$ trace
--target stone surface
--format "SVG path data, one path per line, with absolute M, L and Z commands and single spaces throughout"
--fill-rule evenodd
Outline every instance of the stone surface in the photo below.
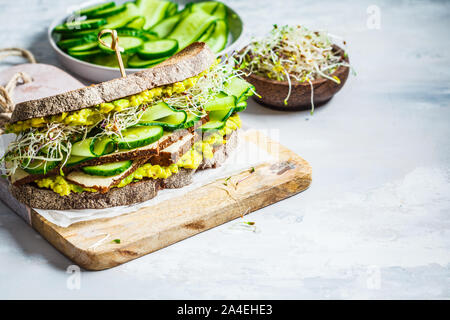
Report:
M 309 161 L 313 168 L 313 182 L 308 191 L 248 215 L 246 219 L 254 222 L 258 232 L 250 232 L 236 228 L 234 221 L 113 269 L 99 272 L 82 271 L 78 290 L 70 262 L 6 207 L 0 203 L 0 298 L 213 298 L 446 298 L 450 298 L 450 143 L 449 45 L 448 39 L 450 4 L 444 1 L 422 2 L 404 2 L 376 1 L 380 12 L 380 30 L 370 21 L 373 1 L 263 1 L 236 1 L 226 1 L 242 14 L 249 34 L 261 34 L 270 29 L 272 23 L 301 23 L 312 28 L 322 28 L 347 39 L 349 56 L 358 75 L 350 76 L 344 88 L 327 104 L 317 109 L 312 117 L 308 112 L 285 113 L 263 108 L 252 101 L 241 117 L 248 126 L 265 129 L 274 138 Z M 39 62 L 57 64 L 46 39 L 46 28 L 51 20 L 76 1 L 34 1 L 0 1 L 0 16 L 2 23 L 2 47 L 20 46 L 33 50 Z M 10 64 L 23 61 L 18 58 L 8 58 Z

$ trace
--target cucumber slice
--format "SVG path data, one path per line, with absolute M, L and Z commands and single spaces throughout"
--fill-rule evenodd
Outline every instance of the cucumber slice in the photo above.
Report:
M 65 50 L 87 43 L 91 42 L 96 40 L 95 36 L 88 35 L 88 36 L 77 38 L 68 39 L 62 40 L 57 42 L 57 44 L 61 49 Z
M 68 53 L 70 54 L 82 51 L 87 51 L 92 50 L 98 47 L 98 42 L 96 41 L 92 41 L 94 42 L 90 42 L 76 46 L 69 48 Z
M 189 128 L 195 125 L 195 123 L 199 121 L 201 118 L 201 116 L 196 115 L 192 113 L 188 113 L 187 116 L 186 120 L 183 126 L 185 128 Z
M 210 26 L 210 25 L 216 21 L 216 18 L 211 16 L 203 11 L 199 10 L 191 13 L 186 16 L 175 28 L 169 35 L 168 38 L 177 40 L 179 46 L 178 50 L 181 50 L 191 43 L 196 41 Z
M 144 43 L 142 47 L 137 51 L 138 55 L 143 59 L 155 59 L 170 56 L 177 51 L 178 47 L 178 43 L 176 40 L 166 39 L 164 40 L 148 41 Z
M 211 35 L 205 40 L 204 41 L 209 47 L 213 52 L 217 53 L 223 50 L 226 46 L 228 39 L 228 26 L 225 20 L 217 20 L 213 31 Z
M 23 170 L 30 174 L 45 174 L 56 167 L 57 167 L 60 162 L 61 161 L 54 161 L 34 160 L 30 161 L 32 162 L 26 163 L 28 167 L 24 167 Z
M 209 117 L 210 121 L 226 121 L 231 115 L 234 111 L 235 110 L 234 106 L 231 106 L 227 109 L 226 109 L 211 111 L 209 113 Z
M 152 60 L 142 60 L 137 54 L 133 56 L 128 60 L 128 64 L 127 67 L 134 68 L 146 68 L 151 67 L 158 64 L 167 59 L 166 57 L 158 59 Z
M 84 16 L 85 15 L 87 16 L 95 13 L 99 11 L 107 9 L 115 6 L 115 3 L 113 2 L 106 2 L 108 3 L 103 3 L 85 8 L 82 9 L 77 12 L 80 16 Z
M 71 167 L 81 163 L 88 160 L 92 159 L 93 157 L 76 156 L 72 155 L 71 155 L 67 161 L 66 164 L 67 167 Z
M 207 13 L 210 14 L 212 14 L 218 5 L 219 3 L 215 1 L 204 1 L 206 2 L 195 3 L 191 6 L 191 10 L 194 11 L 202 10 Z
M 86 58 L 94 56 L 102 53 L 103 52 L 99 49 L 92 49 L 94 50 L 83 51 L 75 52 L 71 52 L 70 55 L 77 58 Z
M 181 19 L 182 14 L 178 14 L 173 16 L 172 16 L 161 21 L 150 29 L 152 31 L 156 33 L 157 33 L 160 38 L 164 38 L 168 36 L 174 29 Z
M 234 112 L 240 112 L 245 110 L 247 106 L 247 102 L 245 101 L 241 101 L 239 102 L 238 102 L 234 110 Z
M 71 156 L 90 157 L 96 157 L 92 150 L 93 142 L 94 138 L 91 137 L 77 142 L 72 145 L 71 152 Z
M 187 117 L 187 115 L 185 111 L 181 111 L 171 115 L 157 120 L 151 123 L 140 123 L 140 125 L 158 125 L 162 126 L 165 130 L 172 131 L 176 129 L 181 128 L 183 127 Z
M 213 111 L 226 109 L 227 110 L 231 107 L 235 107 L 236 103 L 236 99 L 237 100 L 235 96 L 225 96 L 224 98 L 222 94 L 211 101 L 204 105 L 204 110 L 209 111 Z
M 145 111 L 140 120 L 138 125 L 148 126 L 152 126 L 157 125 L 161 126 L 165 129 L 169 130 L 173 130 L 182 127 L 186 121 L 187 115 L 184 110 L 178 110 L 171 107 L 164 102 L 161 102 L 157 104 L 152 106 Z
M 104 54 L 102 51 L 101 54 L 97 55 L 92 59 L 92 63 L 100 65 L 114 68 L 118 68 L 119 66 L 118 65 L 117 58 L 115 54 Z M 125 66 L 127 65 L 127 63 L 129 56 L 126 54 L 122 54 L 122 59 Z
M 113 152 L 115 148 L 115 142 L 109 137 L 94 138 L 92 140 L 90 147 L 91 152 L 97 157 L 99 157 L 109 153 Z
M 108 23 L 103 26 L 103 28 L 108 29 L 115 29 L 123 27 L 127 24 L 133 20 L 138 16 L 141 16 L 140 12 L 136 5 L 132 2 L 128 2 L 124 4 L 126 8 L 124 11 L 114 15 L 107 18 L 106 17 L 107 22 Z
M 123 48 L 124 49 L 123 53 L 133 53 L 137 51 L 143 44 L 144 42 L 141 38 L 133 36 L 123 36 L 119 37 L 119 46 Z M 104 46 L 104 45 L 100 43 L 99 48 L 105 52 L 109 53 L 113 53 L 115 51 L 110 48 L 111 47 Z M 107 35 L 103 37 L 102 36 L 102 40 L 109 45 L 112 43 L 112 39 L 111 35 Z
M 97 35 L 100 30 L 101 29 L 88 29 L 90 30 L 86 30 L 68 33 L 60 33 L 61 38 L 62 40 L 78 38 L 89 37 L 90 39 L 90 41 L 95 40 L 97 39 Z
M 122 132 L 122 138 L 117 140 L 119 149 L 132 149 L 144 146 L 152 143 L 158 140 L 162 137 L 163 133 L 163 128 L 160 126 L 140 126 L 138 127 L 134 127 L 126 129 Z
M 145 24 L 146 18 L 142 16 L 140 16 L 135 18 L 125 26 L 128 28 L 135 29 L 139 30 L 142 29 Z
M 241 78 L 235 77 L 228 82 L 224 84 L 224 88 L 227 93 L 234 96 L 238 99 L 238 103 L 239 102 L 246 99 L 244 98 L 247 96 L 253 95 L 254 86 Z
M 140 121 L 145 122 L 149 122 L 157 120 L 168 116 L 172 114 L 177 111 L 177 110 L 170 107 L 167 103 L 163 102 L 159 102 L 159 103 L 153 105 L 146 109 L 141 117 Z
M 218 1 L 217 5 L 211 14 L 219 19 L 221 19 L 226 20 L 227 16 L 227 9 L 225 5 L 223 3 L 219 2 Z
M 225 127 L 225 123 L 226 122 L 214 120 L 216 121 L 210 121 L 206 123 L 200 127 L 198 128 L 203 132 L 204 132 L 212 130 L 219 130 Z
M 214 31 L 215 27 L 215 23 L 214 23 L 210 25 L 210 26 L 203 34 L 198 40 L 200 42 L 204 42 L 208 39 L 210 38 L 210 37 Z
M 99 19 L 90 19 L 78 21 L 68 22 L 62 25 L 55 27 L 54 31 L 59 32 L 69 32 L 85 30 L 91 29 L 95 29 L 106 24 L 107 22 L 106 20 L 102 18 L 97 18 Z
M 169 1 L 151 0 L 137 0 L 136 4 L 142 15 L 146 17 L 146 21 L 143 29 L 146 30 L 150 28 L 154 25 L 160 21 L 165 17 L 168 10 L 171 6 L 171 3 Z
M 158 38 L 157 34 L 151 31 L 141 30 L 125 27 L 124 28 L 120 28 L 116 30 L 119 36 L 119 42 L 121 36 L 129 36 L 138 37 L 145 41 L 157 40 Z
M 112 176 L 117 175 L 127 170 L 131 167 L 133 161 L 129 160 L 125 160 L 125 161 L 104 164 L 102 165 L 90 166 L 82 167 L 81 170 L 85 173 L 90 175 L 101 176 Z
M 178 10 L 178 3 L 172 2 L 170 2 L 168 7 L 166 11 L 166 16 L 164 17 L 169 17 L 176 14 Z
M 122 6 L 116 6 L 104 9 L 105 10 L 100 10 L 88 15 L 89 18 L 105 18 L 122 12 L 126 10 L 126 6 L 124 5 L 120 5 Z

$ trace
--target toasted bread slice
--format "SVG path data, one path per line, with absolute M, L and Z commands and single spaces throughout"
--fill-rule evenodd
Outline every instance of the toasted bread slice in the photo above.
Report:
M 40 99 L 23 102 L 16 105 L 10 121 L 12 123 L 38 117 L 44 117 L 59 114 L 63 112 L 69 112 L 91 107 L 101 103 L 113 101 L 128 96 L 136 94 L 149 89 L 178 82 L 197 75 L 206 70 L 215 62 L 215 55 L 205 43 L 197 42 L 190 45 L 169 59 L 151 68 L 120 78 L 56 95 Z
M 214 157 L 210 159 L 204 158 L 198 169 L 198 170 L 202 170 L 210 168 L 215 168 L 220 167 L 234 149 L 237 148 L 239 131 L 236 130 L 226 137 L 226 143 L 219 146 L 214 147 L 213 151 Z

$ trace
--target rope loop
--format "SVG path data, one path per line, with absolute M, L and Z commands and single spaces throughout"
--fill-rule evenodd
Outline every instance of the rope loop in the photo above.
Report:
M 8 82 L 4 87 L 0 85 L 0 134 L 4 133 L 4 126 L 10 121 L 12 112 L 14 111 L 14 107 L 15 105 L 12 96 L 13 92 L 17 85 L 28 83 L 33 81 L 31 77 L 24 72 L 17 72 Z M 21 56 L 27 59 L 31 63 L 36 63 L 36 60 L 33 54 L 29 51 L 25 49 L 17 48 L 5 48 L 0 50 L 0 61 L 9 56 Z

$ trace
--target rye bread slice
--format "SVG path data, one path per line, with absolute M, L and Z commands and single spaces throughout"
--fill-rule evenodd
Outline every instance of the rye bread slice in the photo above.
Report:
M 93 85 L 56 95 L 35 100 L 28 101 L 17 104 L 11 118 L 10 123 L 16 122 L 38 117 L 42 117 L 59 114 L 63 112 L 70 112 L 94 106 L 101 103 L 108 102 L 139 93 L 145 90 L 182 81 L 188 78 L 195 76 L 209 68 L 215 62 L 215 55 L 204 42 L 195 42 L 167 60 L 151 68 L 124 77 Z
M 192 183 L 194 173 L 197 170 L 193 169 L 180 168 L 177 174 L 175 174 L 165 179 L 160 179 L 160 185 L 162 189 L 172 189 L 181 188 Z
M 117 206 L 129 205 L 151 199 L 156 196 L 161 184 L 156 180 L 151 179 L 130 184 L 122 188 L 111 188 L 108 193 L 92 192 L 73 193 L 67 196 L 62 196 L 48 189 L 42 189 L 30 184 L 18 186 L 10 185 L 10 192 L 20 201 L 33 208 L 55 210 L 84 209 L 99 209 Z
M 172 164 L 177 163 L 181 156 L 190 150 L 195 142 L 199 141 L 201 136 L 196 133 L 187 135 L 178 141 L 177 142 L 162 150 L 160 152 L 157 156 L 151 157 L 148 162 L 153 165 L 168 166 Z
M 202 162 L 197 170 L 202 170 L 210 168 L 215 168 L 220 167 L 227 158 L 237 146 L 238 142 L 238 138 L 239 132 L 236 130 L 226 137 L 227 143 L 219 146 L 214 147 L 213 151 L 214 155 L 211 159 L 204 157 Z
M 133 183 L 121 188 L 111 188 L 107 193 L 93 192 L 72 193 L 67 196 L 61 196 L 51 190 L 39 188 L 32 184 L 27 184 L 19 186 L 10 185 L 10 190 L 14 197 L 32 208 L 54 210 L 91 209 L 100 209 L 117 206 L 129 205 L 149 200 L 155 197 L 160 189 L 167 188 L 180 188 L 189 184 L 192 182 L 192 176 L 196 170 L 181 169 L 178 173 L 166 179 L 146 179 Z

